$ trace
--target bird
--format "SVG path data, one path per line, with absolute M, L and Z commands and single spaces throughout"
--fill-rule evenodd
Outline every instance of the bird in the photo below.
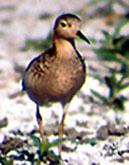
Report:
M 74 14 L 70 13 L 65 13 L 59 16 L 58 16 L 55 22 L 53 30 L 52 45 L 49 49 L 32 59 L 29 64 L 25 70 L 23 75 L 22 84 L 23 90 L 27 93 L 29 97 L 36 105 L 36 117 L 39 128 L 40 135 L 44 144 L 46 143 L 46 138 L 44 128 L 43 120 L 43 116 L 41 116 L 39 107 L 44 106 L 49 103 L 59 102 L 62 106 L 63 110 L 62 118 L 58 130 L 60 140 L 62 140 L 64 133 L 64 123 L 70 102 L 75 94 L 80 90 L 86 79 L 86 68 L 85 61 L 77 49 L 75 45 L 75 38 L 79 37 L 90 45 L 90 42 L 86 36 L 80 31 L 81 27 L 81 21 L 80 17 Z M 60 144 L 59 149 L 61 153 L 62 147 Z

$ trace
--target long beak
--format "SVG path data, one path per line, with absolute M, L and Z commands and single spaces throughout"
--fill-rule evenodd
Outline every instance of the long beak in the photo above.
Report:
M 77 32 L 77 36 L 78 36 L 83 40 L 87 42 L 89 45 L 90 43 L 90 42 L 84 35 L 81 31 L 79 31 Z

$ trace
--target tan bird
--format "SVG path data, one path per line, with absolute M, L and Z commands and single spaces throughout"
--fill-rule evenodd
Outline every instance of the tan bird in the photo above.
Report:
M 64 132 L 64 122 L 65 118 L 68 108 L 69 103 L 73 97 L 81 87 L 85 81 L 86 75 L 86 69 L 85 64 L 83 59 L 77 50 L 75 46 L 74 39 L 78 36 L 89 44 L 89 40 L 81 33 L 80 29 L 81 19 L 75 15 L 68 13 L 69 14 L 64 14 L 58 17 L 55 22 L 54 29 L 53 39 L 53 43 L 52 47 L 32 60 L 25 71 L 22 84 L 24 89 L 27 93 L 32 101 L 36 102 L 36 116 L 39 127 L 40 134 L 45 144 L 46 138 L 44 132 L 44 128 L 42 118 L 39 111 L 39 106 L 42 106 L 50 102 L 60 102 L 64 110 L 63 113 L 61 122 L 59 126 L 59 136 L 61 140 Z M 61 146 L 60 149 L 61 151 Z

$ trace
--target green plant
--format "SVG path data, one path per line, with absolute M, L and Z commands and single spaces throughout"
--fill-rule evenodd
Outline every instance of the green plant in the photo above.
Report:
M 107 61 L 111 63 L 111 62 L 115 63 L 118 67 L 108 67 L 109 75 L 104 77 L 104 82 L 106 85 L 109 91 L 109 93 L 107 97 L 104 96 L 98 92 L 94 90 L 92 90 L 93 95 L 100 99 L 103 103 L 114 106 L 115 108 L 123 110 L 124 108 L 124 103 L 128 98 L 122 94 L 123 89 L 124 90 L 127 90 L 129 86 L 129 45 L 129 36 L 121 36 L 120 34 L 121 28 L 127 24 L 129 20 L 123 19 L 115 26 L 114 31 L 114 32 L 112 35 L 108 32 L 103 30 L 104 40 L 100 41 L 101 46 L 97 49 L 94 49 L 95 52 L 101 60 Z
M 26 142 L 16 138 L 11 138 L 3 143 L 0 147 L 1 154 L 0 155 L 0 163 L 3 165 L 10 164 L 10 165 L 15 163 L 17 161 L 21 162 L 19 163 L 25 162 L 29 162 L 34 165 L 40 165 L 42 162 L 49 165 L 55 165 L 53 164 L 57 165 L 60 163 L 61 159 L 59 155 L 55 154 L 55 153 L 52 149 L 53 147 L 57 147 L 60 143 L 60 141 L 58 140 L 51 142 L 51 143 L 47 141 L 47 143 L 45 144 L 42 143 L 41 139 L 37 136 L 33 134 L 28 137 L 33 141 L 33 145 L 32 143 L 30 147 L 30 144 Z M 6 149 L 7 148 L 9 149 Z

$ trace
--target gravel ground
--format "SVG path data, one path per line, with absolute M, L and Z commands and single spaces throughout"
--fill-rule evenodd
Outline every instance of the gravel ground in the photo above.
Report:
M 103 29 L 107 29 L 112 32 L 113 28 L 108 26 L 105 18 L 92 18 L 92 14 L 95 10 L 95 7 L 88 6 L 85 0 L 74 1 L 74 0 L 69 1 L 49 0 L 51 1 L 43 0 L 5 0 L 1 0 L 0 5 L 0 92 L 0 146 L 7 136 L 11 137 L 14 132 L 18 132 L 19 130 L 25 134 L 29 133 L 33 130 L 38 128 L 35 117 L 35 104 L 30 100 L 26 94 L 21 93 L 21 80 L 23 71 L 29 62 L 35 55 L 41 53 L 34 50 L 21 51 L 25 44 L 26 39 L 46 39 L 52 29 L 53 23 L 56 17 L 61 13 L 65 12 L 80 13 L 83 21 L 82 26 L 83 32 L 89 37 L 93 37 L 100 40 L 103 37 L 101 31 Z M 98 44 L 89 46 L 82 42 L 77 41 L 77 46 L 79 50 L 87 59 L 89 67 L 88 76 L 87 81 L 82 88 L 78 95 L 74 97 L 71 103 L 66 121 L 65 132 L 70 137 L 80 137 L 82 141 L 93 138 L 97 138 L 96 144 L 94 145 L 82 143 L 76 146 L 67 141 L 65 145 L 69 148 L 69 152 L 64 151 L 62 155 L 63 159 L 63 165 L 110 165 L 114 165 L 129 164 L 129 155 L 128 151 L 129 143 L 129 135 L 128 131 L 129 127 L 129 102 L 126 103 L 126 110 L 123 112 L 117 112 L 90 99 L 91 93 L 91 89 L 96 89 L 105 95 L 108 94 L 107 88 L 92 76 L 96 73 L 100 73 L 101 75 L 108 74 L 103 63 L 99 61 L 91 49 Z M 60 120 L 62 114 L 62 110 L 60 104 L 55 104 L 49 107 L 41 107 L 41 111 L 45 121 L 45 127 L 47 134 L 50 134 L 50 139 L 53 139 L 53 131 L 57 132 L 57 124 Z M 121 10 L 122 13 L 126 12 L 126 8 L 124 9 L 117 5 L 113 7 Z M 126 27 L 122 32 L 123 35 L 129 33 Z M 24 162 L 16 162 L 15 165 L 24 164 Z M 3 122 L 5 122 L 6 127 L 2 127 Z M 118 119 L 120 124 L 116 125 Z M 128 95 L 129 91 L 124 91 Z M 30 164 L 26 162 L 25 164 Z

